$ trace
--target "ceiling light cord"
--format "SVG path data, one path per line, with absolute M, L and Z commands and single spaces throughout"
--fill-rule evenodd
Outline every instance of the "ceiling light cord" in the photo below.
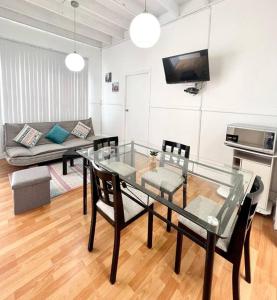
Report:
M 74 53 L 76 53 L 76 8 L 74 8 Z
M 74 47 L 73 52 L 68 54 L 65 59 L 65 64 L 68 69 L 73 72 L 78 72 L 82 71 L 85 65 L 85 63 L 84 59 L 81 55 L 76 52 L 76 8 L 80 7 L 79 6 L 79 4 L 77 1 L 73 0 L 71 1 L 71 5 L 74 9 L 74 30 L 73 34 L 74 40 Z

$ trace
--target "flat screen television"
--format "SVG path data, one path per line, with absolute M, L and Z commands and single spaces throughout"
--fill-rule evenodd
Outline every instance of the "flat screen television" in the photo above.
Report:
M 179 83 L 192 82 L 196 82 L 209 81 L 210 79 L 209 70 L 208 49 L 202 50 L 184 54 L 163 58 L 163 63 L 165 74 L 167 84 Z

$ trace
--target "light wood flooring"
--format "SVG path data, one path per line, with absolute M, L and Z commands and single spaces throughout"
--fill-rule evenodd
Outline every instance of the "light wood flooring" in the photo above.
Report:
M 8 174 L 17 169 L 8 165 L 4 160 L 0 160 L 0 299 L 150 299 L 201 299 L 205 251 L 185 237 L 184 242 L 182 266 L 180 275 L 176 275 L 173 271 L 175 249 L 176 231 L 169 234 L 165 231 L 165 225 L 159 220 L 154 217 L 154 232 L 153 249 L 149 250 L 146 246 L 147 224 L 147 216 L 141 218 L 123 231 L 121 245 L 117 281 L 114 286 L 110 285 L 109 278 L 113 240 L 113 228 L 98 214 L 94 252 L 88 253 L 87 246 L 90 218 L 90 212 L 86 217 L 82 213 L 82 187 L 54 199 L 50 205 L 14 217 L 13 209 L 12 194 L 8 178 Z M 243 280 L 244 273 L 243 262 L 241 266 L 241 300 L 254 299 L 277 299 L 277 232 L 273 232 L 272 218 L 256 215 L 252 229 L 251 246 L 252 284 L 248 284 Z M 231 265 L 220 257 L 216 255 L 213 282 L 212 299 L 232 299 L 231 272 Z

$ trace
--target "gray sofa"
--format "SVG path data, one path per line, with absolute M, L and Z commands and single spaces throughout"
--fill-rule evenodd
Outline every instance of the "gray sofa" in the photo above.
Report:
M 21 130 L 24 126 L 25 123 L 6 123 L 4 126 L 4 148 L 7 160 L 9 164 L 17 166 L 24 166 L 31 165 L 43 162 L 62 158 L 63 153 L 70 149 L 84 148 L 92 146 L 95 139 L 102 138 L 99 136 L 95 136 L 94 134 L 92 122 L 91 118 L 84 120 L 67 121 L 53 122 L 48 122 L 26 123 L 44 134 L 34 148 L 27 148 L 13 141 L 13 139 Z M 71 132 L 78 122 L 79 121 L 92 128 L 88 136 L 85 140 L 72 135 L 69 136 L 63 144 L 56 144 L 45 138 L 45 136 L 50 129 L 56 124 L 60 124 L 62 127 Z

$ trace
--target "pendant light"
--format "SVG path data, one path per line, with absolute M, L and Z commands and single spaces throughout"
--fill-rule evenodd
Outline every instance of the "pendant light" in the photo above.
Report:
M 144 12 L 136 16 L 132 21 L 129 29 L 130 35 L 130 37 L 132 41 L 137 47 L 142 48 L 149 48 L 155 45 L 158 40 L 159 40 L 161 28 L 160 30 L 160 24 L 157 18 L 153 15 L 147 12 L 146 5 L 146 0 L 145 1 L 145 5 Z
M 65 62 L 66 66 L 70 71 L 77 72 L 81 71 L 84 67 L 85 63 L 83 58 L 80 54 L 76 53 L 76 8 L 80 7 L 79 6 L 79 3 L 76 1 L 71 1 L 71 5 L 74 9 L 74 52 L 67 55 L 65 59 Z

